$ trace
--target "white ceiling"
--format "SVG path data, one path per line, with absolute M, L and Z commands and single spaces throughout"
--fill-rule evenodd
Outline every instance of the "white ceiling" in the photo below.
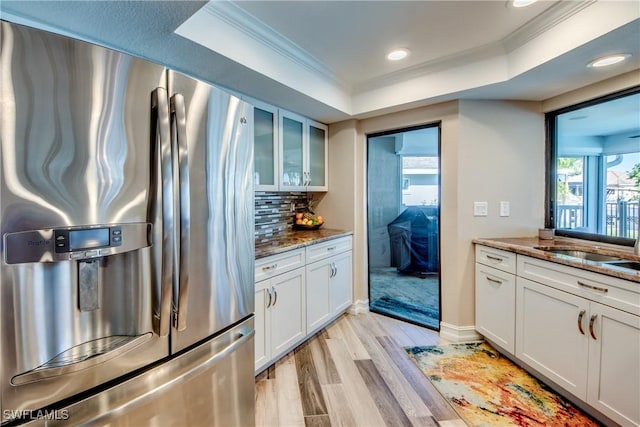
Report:
M 528 8 L 514 9 L 502 0 L 438 1 L 172 1 L 1 1 L 0 8 L 2 19 L 47 29 L 142 56 L 234 91 L 329 123 L 353 117 L 364 117 L 452 99 L 512 99 L 540 101 L 627 72 L 640 69 L 640 3 L 636 0 L 541 1 Z M 604 70 L 587 69 L 585 65 L 591 58 L 614 52 L 633 53 L 630 61 Z M 384 59 L 385 51 L 396 46 L 407 47 L 413 52 L 405 62 L 389 63 Z

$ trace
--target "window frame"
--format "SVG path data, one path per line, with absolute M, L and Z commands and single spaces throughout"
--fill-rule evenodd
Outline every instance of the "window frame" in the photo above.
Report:
M 545 165 L 546 169 L 545 178 L 545 227 L 550 228 L 555 228 L 555 211 L 557 199 L 557 156 L 557 117 L 562 114 L 610 101 L 627 96 L 640 93 L 640 85 L 619 91 L 563 108 L 545 113 L 545 132 L 546 136 Z M 627 246 L 633 246 L 635 242 L 634 239 L 572 230 L 568 229 L 556 229 L 554 233 L 558 236 L 576 238 Z M 593 197 L 590 195 L 583 189 L 584 197 Z

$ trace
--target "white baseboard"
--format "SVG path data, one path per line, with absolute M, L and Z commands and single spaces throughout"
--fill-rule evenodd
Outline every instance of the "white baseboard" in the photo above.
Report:
M 369 301 L 370 300 L 367 299 L 363 300 L 358 300 L 353 303 L 349 309 L 349 314 L 355 315 L 369 312 Z
M 458 343 L 465 342 L 482 340 L 482 336 L 475 331 L 475 326 L 458 326 L 449 324 L 445 322 L 440 322 L 440 337 L 445 339 L 454 343 Z

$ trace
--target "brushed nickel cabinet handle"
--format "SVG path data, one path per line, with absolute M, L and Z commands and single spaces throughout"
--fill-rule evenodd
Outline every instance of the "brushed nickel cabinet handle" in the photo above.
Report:
M 276 263 L 273 264 L 269 266 L 266 266 L 262 267 L 262 270 L 265 271 L 275 270 L 277 268 L 278 264 Z
M 593 290 L 605 293 L 609 292 L 608 291 L 608 289 L 606 288 L 597 287 L 592 285 L 587 284 L 580 281 L 577 281 L 577 284 L 580 286 Z
M 275 306 L 277 302 L 277 291 L 272 286 L 273 294 L 274 292 L 274 297 L 273 306 Z
M 589 331 L 591 336 L 594 340 L 598 340 L 597 339 L 594 332 L 594 323 L 597 317 L 597 314 L 595 314 L 591 316 L 589 324 Z
M 501 285 L 503 282 L 500 280 L 494 279 L 488 276 L 486 276 L 486 279 L 491 282 Z
M 489 255 L 486 255 L 486 258 L 492 260 L 499 262 L 502 262 L 503 260 L 503 258 L 493 256 Z
M 582 325 L 582 320 L 585 314 L 586 314 L 586 310 L 581 310 L 579 314 L 577 322 L 578 322 L 578 326 L 579 332 L 583 335 L 585 335 Z
M 268 295 L 268 302 L 266 308 L 269 308 L 271 306 L 272 302 L 272 295 L 269 289 L 266 289 L 266 291 Z

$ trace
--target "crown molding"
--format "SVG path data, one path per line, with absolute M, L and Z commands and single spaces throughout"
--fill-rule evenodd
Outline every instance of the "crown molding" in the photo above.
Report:
M 510 52 L 526 44 L 540 35 L 563 22 L 589 6 L 597 2 L 597 0 L 583 0 L 566 2 L 560 1 L 501 40 L 478 47 L 473 48 L 425 62 L 391 73 L 369 79 L 353 85 L 354 94 L 383 87 L 399 82 L 408 80 L 440 71 L 479 61 L 499 55 L 506 55 Z
M 342 81 L 328 68 L 320 61 L 294 42 L 272 28 L 231 1 L 210 1 L 202 9 L 215 18 L 219 19 L 243 33 L 275 53 L 318 75 L 343 89 L 348 89 L 349 85 Z
M 513 51 L 560 24 L 581 11 L 597 2 L 597 0 L 585 0 L 581 1 L 570 1 L 568 2 L 560 1 L 537 16 L 504 38 L 501 41 L 507 53 Z

